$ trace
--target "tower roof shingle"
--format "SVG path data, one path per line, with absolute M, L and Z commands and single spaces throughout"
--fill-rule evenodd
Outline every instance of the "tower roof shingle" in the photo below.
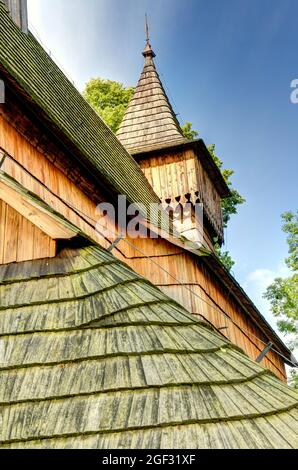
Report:
M 162 84 L 154 63 L 154 59 L 155 55 L 150 45 L 148 40 L 143 54 L 145 58 L 145 62 L 143 70 L 132 99 L 117 134 L 118 138 L 128 151 L 144 150 L 152 146 L 168 144 L 178 144 L 188 141 L 183 136 L 181 128 Z

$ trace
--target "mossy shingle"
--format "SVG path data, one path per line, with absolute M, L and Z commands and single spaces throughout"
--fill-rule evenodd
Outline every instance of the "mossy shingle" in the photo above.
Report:
M 63 448 L 92 447 L 203 447 L 219 448 L 296 447 L 298 426 L 297 415 L 298 398 L 295 392 L 205 324 L 197 321 L 194 317 L 152 285 L 98 246 L 90 245 L 80 248 L 64 248 L 56 258 L 1 266 L 0 347 L 0 414 L 2 426 L 0 432 L 1 447 L 25 448 L 32 447 Z

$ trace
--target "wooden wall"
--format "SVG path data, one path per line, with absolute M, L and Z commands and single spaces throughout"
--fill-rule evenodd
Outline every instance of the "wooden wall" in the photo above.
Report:
M 162 202 L 169 200 L 175 205 L 178 201 L 183 204 L 189 200 L 194 204 L 198 200 L 204 204 L 204 211 L 206 216 L 216 233 L 223 238 L 223 226 L 221 206 L 221 199 L 211 180 L 192 149 L 188 149 L 181 151 L 174 150 L 157 156 L 148 156 L 140 159 L 139 163 L 146 177 L 156 193 L 161 198 Z M 209 238 L 213 239 L 210 233 Z
M 203 317 L 217 328 L 229 327 L 219 331 L 244 350 L 254 360 L 263 348 L 263 344 L 254 338 L 252 334 L 268 342 L 268 338 L 264 336 L 260 328 L 256 326 L 223 285 L 197 256 L 191 254 L 164 240 L 158 239 L 136 239 L 131 242 L 180 280 L 188 288 L 195 293 L 191 293 L 163 272 L 135 248 L 130 247 L 122 240 L 113 252 L 119 259 L 123 260 L 139 273 L 148 279 L 196 315 Z M 4 166 L 5 171 L 19 181 L 23 185 L 37 194 L 50 205 L 106 248 L 116 236 L 103 237 L 96 233 L 94 226 L 97 219 L 96 207 L 97 203 L 93 197 L 92 191 L 87 194 L 66 175 L 72 171 L 66 164 L 68 156 L 65 157 L 64 164 L 55 160 L 55 155 L 45 156 L 38 148 L 37 144 L 33 145 L 8 122 L 3 113 L 0 117 L 0 147 L 2 147 L 57 195 L 67 201 L 68 206 L 55 197 L 31 177 L 13 161 L 6 159 Z M 281 378 L 285 380 L 285 368 L 283 362 L 277 354 L 270 351 L 262 363 Z M 219 308 L 239 324 L 240 328 L 236 327 L 211 306 Z M 116 230 L 105 217 L 104 224 L 112 230 Z M 3 253 L 4 245 L 0 238 L 1 249 Z M 70 208 L 69 204 L 78 210 Z
M 160 269 L 137 250 L 127 246 L 123 241 L 119 246 L 129 259 L 129 263 L 135 271 L 147 278 L 167 294 L 176 300 L 188 310 L 197 316 L 202 317 L 214 326 L 226 337 L 245 351 L 251 358 L 255 360 L 268 342 L 267 338 L 238 303 L 227 289 L 199 257 L 174 246 L 166 240 L 157 241 L 149 239 L 133 239 L 133 244 L 148 255 L 166 271 Z M 286 377 L 285 369 L 283 361 L 275 352 L 269 351 L 262 363 L 282 379 Z M 178 283 L 164 271 L 170 273 L 184 285 Z M 260 338 L 259 342 L 255 337 Z
M 46 235 L 39 229 L 22 216 L 7 204 L 0 200 L 0 264 L 5 264 L 15 262 L 19 262 L 34 259 L 39 259 L 49 257 L 54 257 L 56 254 L 56 242 Z

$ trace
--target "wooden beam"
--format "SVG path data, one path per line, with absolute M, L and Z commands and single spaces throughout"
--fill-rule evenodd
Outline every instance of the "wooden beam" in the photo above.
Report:
M 33 224 L 54 240 L 61 239 L 70 239 L 74 237 L 78 234 L 78 229 L 77 229 L 62 218 L 61 218 L 53 211 L 49 208 L 40 200 L 25 190 L 22 190 L 21 186 L 2 172 L 0 172 L 0 199 L 9 205 Z

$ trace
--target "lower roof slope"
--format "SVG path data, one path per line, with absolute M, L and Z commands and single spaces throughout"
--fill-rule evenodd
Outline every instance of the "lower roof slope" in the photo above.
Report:
M 146 280 L 101 248 L 91 245 L 79 248 L 64 248 L 56 258 L 0 266 L 0 448 L 27 448 L 31 447 L 56 448 L 289 448 L 298 446 L 298 397 L 296 392 L 281 382 L 267 370 L 251 360 L 224 338 L 196 319 Z

